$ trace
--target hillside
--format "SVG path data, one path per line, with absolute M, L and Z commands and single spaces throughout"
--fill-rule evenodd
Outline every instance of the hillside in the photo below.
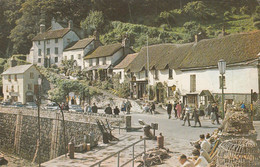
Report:
M 11 57 L 14 54 L 28 54 L 32 44 L 31 40 L 39 31 L 39 24 L 45 24 L 48 28 L 53 17 L 61 21 L 73 20 L 75 25 L 84 29 L 87 35 L 92 35 L 94 30 L 98 30 L 101 36 L 101 41 L 105 44 L 120 42 L 122 37 L 126 32 L 130 36 L 133 47 L 137 52 L 146 43 L 148 33 L 149 38 L 149 44 L 166 43 L 184 43 L 194 41 L 194 34 L 200 34 L 202 38 L 213 38 L 218 36 L 224 26 L 227 33 L 233 33 L 250 31 L 260 27 L 260 9 L 258 0 L 203 0 L 199 1 L 189 0 L 110 0 L 64 0 L 60 1 L 46 0 L 43 1 L 39 0 L 0 0 L 0 57 L 5 58 Z

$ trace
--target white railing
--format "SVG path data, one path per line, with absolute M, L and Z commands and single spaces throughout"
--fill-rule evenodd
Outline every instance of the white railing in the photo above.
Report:
M 124 148 L 113 154 L 112 154 L 109 156 L 97 162 L 90 166 L 90 167 L 94 167 L 96 166 L 101 167 L 101 163 L 102 163 L 107 160 L 115 156 L 117 156 L 117 167 L 122 167 L 130 163 L 131 161 L 132 163 L 132 167 L 134 167 L 134 161 L 137 157 L 141 156 L 141 155 L 146 153 L 146 141 L 145 139 L 141 139 L 132 144 Z M 129 148 L 132 147 L 132 158 L 126 162 L 121 165 L 120 164 L 120 153 Z M 142 152 L 136 155 L 135 154 L 135 145 L 142 142 L 143 140 L 144 150 Z M 144 162 L 144 167 L 145 165 L 145 160 Z

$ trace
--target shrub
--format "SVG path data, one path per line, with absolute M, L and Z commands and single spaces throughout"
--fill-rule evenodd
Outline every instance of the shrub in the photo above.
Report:
M 232 14 L 236 14 L 237 12 L 237 8 L 236 7 L 232 7 L 231 10 L 231 11 Z
M 256 21 L 258 22 L 254 22 L 253 26 L 254 24 L 254 28 L 255 27 L 258 29 L 260 29 L 260 21 Z
M 228 19 L 231 17 L 231 13 L 228 11 L 227 10 L 224 14 L 224 16 L 227 20 Z
M 249 10 L 247 6 L 244 6 L 240 8 L 240 13 L 243 14 L 249 14 Z

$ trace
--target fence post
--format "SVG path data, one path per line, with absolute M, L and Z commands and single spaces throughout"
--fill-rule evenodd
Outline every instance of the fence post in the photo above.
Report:
M 134 152 L 134 144 L 132 150 L 133 154 L 132 152 L 133 156 L 132 154 L 133 161 L 132 162 L 132 167 L 134 167 L 134 161 L 135 157 Z
M 120 152 L 119 150 L 117 157 L 117 167 L 120 167 Z

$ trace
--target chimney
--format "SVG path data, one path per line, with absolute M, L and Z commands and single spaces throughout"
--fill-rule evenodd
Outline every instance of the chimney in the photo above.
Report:
M 53 17 L 51 21 L 51 28 L 54 29 L 55 28 L 54 24 L 55 26 L 56 21 L 54 17 Z
M 69 20 L 68 24 L 68 28 L 71 29 L 73 29 L 73 21 L 71 20 Z
M 10 67 L 14 67 L 17 66 L 17 62 L 13 56 L 10 61 Z
M 197 43 L 199 39 L 198 40 L 198 35 L 196 33 L 195 38 L 195 43 Z
M 94 37 L 94 48 L 96 48 L 100 46 L 99 35 L 98 31 L 94 31 L 93 35 Z
M 126 33 L 122 41 L 122 46 L 126 48 L 130 48 L 130 41 L 128 37 L 128 33 Z
M 99 40 L 99 33 L 96 31 L 94 31 L 93 35 L 95 40 Z
M 46 25 L 42 24 L 40 26 L 40 32 L 41 34 L 45 32 L 45 26 Z

